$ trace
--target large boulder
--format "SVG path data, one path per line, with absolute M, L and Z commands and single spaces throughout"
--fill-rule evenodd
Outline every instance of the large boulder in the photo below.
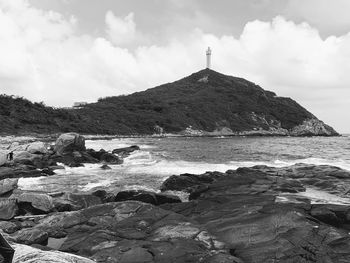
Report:
M 6 178 L 8 179 L 0 180 L 0 196 L 12 191 L 17 188 L 18 184 L 18 178 L 16 179 L 12 179 Z
M 58 139 L 56 141 L 54 148 L 54 150 L 57 154 L 62 155 L 76 151 L 84 151 L 86 150 L 85 145 L 85 138 L 82 136 L 76 133 L 66 133 L 61 135 L 60 135 Z

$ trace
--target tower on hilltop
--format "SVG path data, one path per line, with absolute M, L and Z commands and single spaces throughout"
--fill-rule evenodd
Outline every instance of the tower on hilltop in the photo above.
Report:
M 209 46 L 206 52 L 206 63 L 207 61 L 206 68 L 209 69 L 210 69 L 211 65 L 211 50 Z

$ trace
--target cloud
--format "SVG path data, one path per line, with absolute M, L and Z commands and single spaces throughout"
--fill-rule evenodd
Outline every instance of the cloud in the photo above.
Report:
M 134 13 L 130 13 L 126 16 L 124 18 L 120 18 L 115 16 L 111 10 L 106 13 L 105 20 L 107 28 L 106 31 L 109 38 L 114 44 L 119 45 L 127 44 L 135 40 L 136 36 L 136 25 L 134 21 Z
M 345 114 L 349 111 L 350 79 L 350 34 L 322 39 L 317 30 L 306 23 L 295 23 L 279 16 L 268 22 L 258 20 L 247 23 L 238 39 L 231 35 L 218 36 L 204 32 L 200 29 L 188 29 L 188 33 L 180 38 L 173 36 L 164 44 L 137 45 L 139 40 L 132 12 L 125 17 L 116 17 L 111 11 L 106 14 L 106 34 L 98 37 L 78 34 L 79 21 L 73 17 L 66 17 L 59 13 L 51 11 L 44 11 L 33 7 L 26 1 L 15 0 L 11 1 L 0 0 L 0 81 L 1 93 L 20 95 L 36 101 L 45 101 L 48 105 L 61 106 L 70 106 L 75 101 L 95 101 L 100 97 L 125 94 L 146 89 L 164 83 L 173 81 L 205 67 L 205 49 L 210 45 L 213 50 L 213 69 L 228 74 L 246 78 L 279 95 L 294 98 L 317 116 L 341 131 L 350 131 L 350 126 L 344 122 Z M 131 50 L 127 48 L 128 41 L 137 46 Z
M 309 22 L 313 25 L 319 28 L 322 28 L 327 35 L 332 34 L 342 34 L 349 31 L 350 23 L 350 17 L 348 11 L 350 7 L 350 1 L 346 0 L 337 0 L 336 2 L 332 0 L 289 0 L 285 8 L 286 15 L 305 20 Z

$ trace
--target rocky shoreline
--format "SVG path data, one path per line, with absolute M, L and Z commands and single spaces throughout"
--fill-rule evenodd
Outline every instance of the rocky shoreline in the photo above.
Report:
M 350 172 L 333 166 L 299 164 L 281 168 L 262 166 L 217 172 L 207 172 L 203 174 L 189 174 L 173 175 L 163 182 L 159 193 L 144 191 L 133 191 L 109 192 L 98 190 L 87 193 L 56 192 L 52 193 L 23 191 L 16 188 L 19 177 L 49 176 L 63 164 L 75 167 L 87 162 L 100 163 L 102 169 L 108 169 L 108 164 L 121 164 L 126 156 L 136 150 L 137 146 L 118 149 L 110 152 L 86 149 L 83 136 L 71 133 L 61 135 L 52 148 L 46 149 L 41 143 L 34 143 L 15 157 L 14 162 L 0 166 L 0 232 L 16 251 L 13 262 L 123 262 L 203 262 L 207 263 L 234 262 L 350 262 L 350 200 L 349 196 Z M 311 188 L 343 200 L 341 204 L 322 202 L 308 194 Z M 189 202 L 182 202 L 177 196 L 161 193 L 169 190 L 182 191 L 189 193 Z

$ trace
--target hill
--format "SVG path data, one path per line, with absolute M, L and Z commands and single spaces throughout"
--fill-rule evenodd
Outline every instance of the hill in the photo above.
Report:
M 301 135 L 338 135 L 330 126 L 326 125 L 292 99 L 279 97 L 274 93 L 263 89 L 259 86 L 244 79 L 224 75 L 209 69 L 204 69 L 180 80 L 126 96 L 109 97 L 101 99 L 95 103 L 88 104 L 78 109 L 55 109 L 36 103 L 32 103 L 24 99 L 5 96 L 0 97 L 0 121 L 5 121 L 6 125 L 1 127 L 0 131 L 12 133 L 18 131 L 46 133 L 55 132 L 73 131 L 92 134 L 118 134 L 122 135 L 137 134 L 152 134 L 156 132 L 211 135 L 220 134 Z

